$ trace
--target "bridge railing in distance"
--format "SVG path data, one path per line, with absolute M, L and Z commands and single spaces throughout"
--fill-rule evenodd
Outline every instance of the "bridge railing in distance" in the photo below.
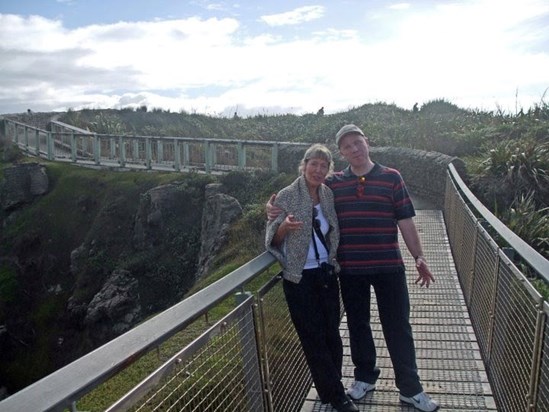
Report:
M 4 119 L 4 127 L 6 136 L 19 146 L 26 153 L 54 160 L 99 167 L 124 168 L 167 171 L 199 171 L 207 173 L 226 172 L 233 170 L 247 170 L 268 169 L 278 172 L 280 146 L 309 146 L 309 143 L 199 138 L 187 137 L 170 137 L 98 134 L 57 121 L 51 121 L 48 126 L 49 130 L 44 130 L 9 119 Z
M 24 124 L 10 119 L 5 118 L 2 119 L 3 125 L 3 132 L 5 137 L 10 140 L 26 153 L 35 156 L 46 158 L 48 158 L 48 144 L 49 140 L 48 135 L 48 131 Z
M 498 407 L 503 411 L 549 411 L 549 305 L 532 285 L 532 275 L 549 283 L 549 262 L 510 230 L 481 204 L 466 186 L 453 166 L 449 165 L 444 209 L 445 220 L 457 270 L 471 319 Z
M 298 410 L 303 402 L 312 382 L 285 303 L 279 275 L 271 276 L 267 270 L 277 262 L 273 256 L 265 252 L 219 280 L 124 334 L 0 402 L 0 410 L 7 412 L 27 410 L 54 411 L 77 410 L 77 401 L 134 364 L 138 359 L 154 350 L 238 291 L 240 304 L 228 314 L 158 367 L 154 372 L 140 382 L 134 382 L 134 388 L 109 407 L 108 411 L 164 409 L 171 406 L 178 410 L 228 410 L 251 411 Z M 253 281 L 263 283 L 255 293 L 241 291 Z

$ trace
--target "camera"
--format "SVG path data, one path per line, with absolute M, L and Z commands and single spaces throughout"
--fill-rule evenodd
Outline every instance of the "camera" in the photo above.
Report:
M 322 262 L 320 266 L 322 272 L 324 276 L 329 277 L 329 276 L 333 276 L 336 274 L 335 271 L 335 267 L 332 265 L 326 262 Z

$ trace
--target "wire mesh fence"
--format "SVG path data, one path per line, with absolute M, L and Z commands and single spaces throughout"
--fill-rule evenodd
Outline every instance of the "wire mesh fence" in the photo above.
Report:
M 504 247 L 499 245 L 484 226 L 484 221 L 474 215 L 455 184 L 449 176 L 447 186 L 445 206 L 446 223 L 459 277 L 494 395 L 499 411 L 549 411 L 549 357 L 548 306 L 531 282 L 504 251 Z
M 265 371 L 267 404 L 270 410 L 277 411 L 299 411 L 312 384 L 312 380 L 298 337 L 291 320 L 281 285 L 280 277 L 275 277 L 258 292 L 259 304 L 259 310 L 261 322 L 260 332 L 261 351 L 264 362 Z
M 174 356 L 127 395 L 108 410 L 155 411 L 178 411 L 187 410 L 211 412 L 216 411 L 238 410 L 259 411 L 264 410 L 263 401 L 263 390 L 260 377 L 260 369 L 255 331 L 253 311 L 253 298 L 249 298 Z
M 274 276 L 254 295 L 250 295 L 238 306 L 170 359 L 108 409 L 108 411 L 177 411 L 188 410 L 209 412 L 222 411 L 299 411 L 312 382 L 302 350 L 288 311 L 281 285 L 280 276 Z

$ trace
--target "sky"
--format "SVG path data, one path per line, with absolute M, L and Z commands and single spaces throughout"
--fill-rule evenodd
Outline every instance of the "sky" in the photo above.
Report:
M 511 113 L 549 103 L 549 0 L 480 0 L 446 1 L 424 0 L 404 2 L 381 0 L 264 0 L 185 0 L 0 0 L 0 114 L 10 113 L 79 110 L 85 108 L 146 108 L 221 116 L 242 116 L 316 113 L 322 106 L 326 114 L 337 113 L 371 103 L 394 104 L 404 109 L 441 99 L 466 109 Z

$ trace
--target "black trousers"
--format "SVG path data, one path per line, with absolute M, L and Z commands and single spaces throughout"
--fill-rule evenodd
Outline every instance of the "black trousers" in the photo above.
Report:
M 344 388 L 341 382 L 342 372 L 343 346 L 339 331 L 340 317 L 339 285 L 336 275 L 331 276 L 323 281 L 320 269 L 308 269 L 303 271 L 303 276 L 299 284 L 284 280 L 283 287 L 290 314 L 301 343 L 311 375 L 321 402 L 328 403 L 341 396 L 344 392 Z
M 409 319 L 410 311 L 410 305 L 405 273 L 397 273 L 366 275 L 358 275 L 340 274 L 340 278 L 342 297 L 346 312 L 350 338 L 351 357 L 355 367 L 354 373 L 355 379 L 369 383 L 374 384 L 381 372 L 376 365 L 376 350 L 370 324 L 370 295 L 372 286 L 375 291 L 380 319 L 386 343 L 392 362 L 395 375 L 395 383 L 401 394 L 408 397 L 415 395 L 423 390 L 417 370 L 415 348 L 412 330 Z

